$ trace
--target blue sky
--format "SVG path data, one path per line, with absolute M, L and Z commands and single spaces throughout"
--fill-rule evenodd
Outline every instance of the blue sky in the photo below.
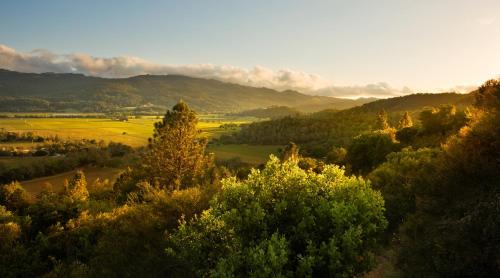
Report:
M 209 1 L 19 1 L 0 2 L 0 43 L 20 53 L 28 53 L 35 49 L 45 49 L 58 55 L 85 53 L 94 57 L 134 56 L 159 65 L 182 65 L 205 64 L 229 66 L 246 69 L 261 66 L 271 71 L 288 70 L 318 75 L 322 85 L 341 86 L 360 86 L 385 82 L 395 88 L 409 87 L 415 90 L 431 90 L 452 88 L 457 85 L 475 85 L 500 74 L 500 1 L 444 0 L 352 1 L 258 1 Z

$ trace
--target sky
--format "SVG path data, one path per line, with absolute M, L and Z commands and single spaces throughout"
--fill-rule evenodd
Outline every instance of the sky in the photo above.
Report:
M 236 0 L 128 1 L 123 0 L 93 1 L 29 1 L 0 1 L 0 68 L 31 72 L 75 72 L 106 77 L 124 77 L 140 74 L 182 74 L 255 86 L 265 86 L 281 90 L 294 89 L 305 93 L 345 97 L 385 97 L 415 92 L 466 91 L 500 74 L 500 0 L 364 0 L 323 1 L 317 0 L 264 0 L 240 1 Z

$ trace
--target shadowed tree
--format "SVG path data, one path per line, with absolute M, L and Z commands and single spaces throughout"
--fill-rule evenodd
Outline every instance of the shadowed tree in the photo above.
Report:
M 162 186 L 177 190 L 193 184 L 196 178 L 202 174 L 211 160 L 205 153 L 207 142 L 206 138 L 199 138 L 200 131 L 197 128 L 197 118 L 196 113 L 189 108 L 187 104 L 181 101 L 165 114 L 162 121 L 155 124 L 153 138 L 149 138 L 149 146 L 144 160 L 145 172 L 152 184 L 158 184 Z
M 500 198 L 500 80 L 490 80 L 479 88 L 475 96 L 476 100 L 473 117 L 456 135 L 451 136 L 443 147 L 443 151 L 436 162 L 438 172 L 433 174 L 426 173 L 429 181 L 418 187 L 416 198 L 416 212 L 403 227 L 403 235 L 400 242 L 399 266 L 405 271 L 405 277 L 497 277 L 500 272 Z M 455 109 L 447 107 L 441 111 L 436 111 L 432 114 L 441 125 L 456 125 Z

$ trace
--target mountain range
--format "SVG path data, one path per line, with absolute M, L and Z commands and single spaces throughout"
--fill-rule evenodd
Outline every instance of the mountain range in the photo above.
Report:
M 37 111 L 46 112 L 54 111 L 61 112 L 101 112 L 114 111 L 122 109 L 153 110 L 161 111 L 173 106 L 177 102 L 182 99 L 198 112 L 205 113 L 228 113 L 274 106 L 287 106 L 302 112 L 313 112 L 325 109 L 345 109 L 373 101 L 374 99 L 368 98 L 355 100 L 321 96 L 312 96 L 289 90 L 285 91 L 278 91 L 271 89 L 246 86 L 223 82 L 211 79 L 196 78 L 178 75 L 142 75 L 126 78 L 103 78 L 70 73 L 57 74 L 53 73 L 24 73 L 0 69 L 0 111 L 7 112 L 33 112 Z

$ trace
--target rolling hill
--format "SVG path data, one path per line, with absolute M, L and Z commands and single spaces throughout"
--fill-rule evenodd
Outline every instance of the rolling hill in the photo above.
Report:
M 376 128 L 377 114 L 383 109 L 389 113 L 389 123 L 395 127 L 406 110 L 411 113 L 413 118 L 418 122 L 418 114 L 424 107 L 436 107 L 446 104 L 451 104 L 461 108 L 472 105 L 474 98 L 474 92 L 467 94 L 446 93 L 436 94 L 415 94 L 406 96 L 380 100 L 344 110 L 325 110 L 310 114 L 292 116 L 266 121 L 255 122 L 243 127 L 240 132 L 234 134 L 230 137 L 222 137 L 222 141 L 232 143 L 265 144 L 283 145 L 291 141 L 299 144 L 303 147 L 310 145 L 312 150 L 310 154 L 315 156 L 314 149 L 321 149 L 321 153 L 332 146 L 346 146 L 353 137 L 367 131 L 371 131 Z
M 280 92 L 272 89 L 251 87 L 228 83 L 210 79 L 205 79 L 174 75 L 143 75 L 127 78 L 118 78 L 112 79 L 95 77 L 69 73 L 64 74 L 46 73 L 39 74 L 33 73 L 22 73 L 0 69 L 0 112 L 60 111 L 97 112 L 113 111 L 125 107 L 132 109 L 150 109 L 163 110 L 170 107 L 181 99 L 200 112 L 222 113 L 235 112 L 273 106 L 284 106 L 293 107 L 304 112 L 315 112 L 326 108 L 335 109 L 345 109 L 369 102 L 371 99 L 352 100 L 320 96 L 312 96 L 289 90 Z
M 468 94 L 448 93 L 435 93 L 437 94 L 426 93 L 414 94 L 386 99 L 376 100 L 372 102 L 364 104 L 359 107 L 353 108 L 353 110 L 361 110 L 367 112 L 377 112 L 383 109 L 389 112 L 395 112 L 419 110 L 425 107 L 436 107 L 442 105 L 449 104 L 454 105 L 460 108 L 473 104 L 474 99 L 473 92 Z

